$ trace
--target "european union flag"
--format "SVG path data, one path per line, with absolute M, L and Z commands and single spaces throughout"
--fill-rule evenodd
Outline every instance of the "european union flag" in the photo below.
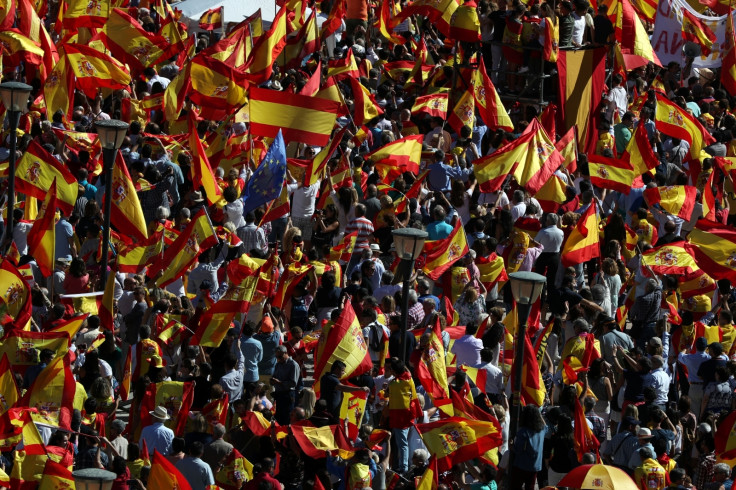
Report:
M 279 197 L 284 183 L 287 166 L 285 144 L 280 130 L 269 148 L 264 159 L 255 171 L 249 180 L 243 194 L 244 208 L 244 214 L 253 210 Z

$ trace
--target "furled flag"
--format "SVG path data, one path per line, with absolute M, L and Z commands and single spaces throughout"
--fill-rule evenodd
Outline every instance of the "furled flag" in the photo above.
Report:
M 172 245 L 168 247 L 162 256 L 158 256 L 148 271 L 149 277 L 157 277 L 156 282 L 161 288 L 179 278 L 192 264 L 201 253 L 218 243 L 218 238 L 205 209 L 201 209 L 192 219 L 185 229 Z
M 658 92 L 656 96 L 657 101 L 655 115 L 655 122 L 658 130 L 662 133 L 685 141 L 690 144 L 690 155 L 695 159 L 700 158 L 700 152 L 706 146 L 716 141 L 705 128 L 690 114 Z
M 350 304 L 346 303 L 344 308 L 333 326 L 329 330 L 320 356 L 315 359 L 314 377 L 315 381 L 314 391 L 319 393 L 320 381 L 323 375 L 329 373 L 333 363 L 337 360 L 343 361 L 346 366 L 344 379 L 363 374 L 371 369 L 372 363 L 368 352 L 368 348 L 355 312 Z
M 286 146 L 280 129 L 274 140 L 271 144 L 263 160 L 248 181 L 247 186 L 243 192 L 243 197 L 244 205 L 243 214 L 247 213 L 279 197 L 286 175 Z
M 690 12 L 687 7 L 682 7 L 680 11 L 682 15 L 682 36 L 685 41 L 689 41 L 700 45 L 703 56 L 708 56 L 711 52 L 713 44 L 717 42 L 717 38 L 715 34 L 708 25 L 694 14 Z
M 577 264 L 583 263 L 593 258 L 600 256 L 599 233 L 599 221 L 597 213 L 597 205 L 594 200 L 580 218 L 565 242 L 561 256 L 561 261 L 565 267 L 573 266 Z
M 31 229 L 27 236 L 28 254 L 33 256 L 40 270 L 44 276 L 48 277 L 53 276 L 55 256 L 55 221 L 57 205 L 57 192 L 56 179 L 55 177 L 44 202 L 43 209 L 43 214 L 35 220 Z
M 427 256 L 423 268 L 424 273 L 433 280 L 438 280 L 444 272 L 450 268 L 455 262 L 465 256 L 469 250 L 465 233 L 461 223 L 458 222 L 453 230 L 448 237 L 440 240 L 426 241 L 424 245 L 423 254 Z
M 45 199 L 52 184 L 56 179 L 57 193 L 57 205 L 66 215 L 70 215 L 76 202 L 78 191 L 78 181 L 63 164 L 41 147 L 39 143 L 33 140 L 17 163 L 16 174 L 16 191 L 34 197 L 40 200 Z
M 523 361 L 518 359 L 514 359 L 513 363 L 522 362 L 521 398 L 525 404 L 532 404 L 542 408 L 546 397 L 546 388 L 542 379 L 540 370 L 535 351 L 533 347 L 528 334 L 526 334 L 524 338 L 525 347 Z M 511 373 L 511 385 L 515 386 L 516 367 L 513 365 Z
M 700 269 L 690 252 L 693 247 L 688 247 L 686 242 L 682 241 L 678 241 L 657 247 L 651 249 L 643 253 L 641 257 L 642 265 L 651 268 L 654 273 L 659 274 L 687 275 L 692 274 Z M 707 273 L 712 275 L 710 271 L 705 269 Z
M 318 146 L 325 146 L 328 142 L 336 119 L 340 103 L 317 97 L 312 97 L 253 87 L 250 90 L 250 98 L 249 102 L 251 129 L 254 136 L 275 137 L 279 131 L 283 131 L 283 137 L 286 142 L 296 141 Z
M 191 486 L 187 480 L 175 466 L 163 455 L 154 449 L 151 467 L 148 480 L 148 485 L 152 488 L 168 488 L 180 490 L 191 490 Z
M 483 455 L 488 451 L 501 445 L 502 441 L 502 432 L 498 421 L 482 421 L 466 419 L 458 417 L 452 417 L 425 424 L 419 424 L 415 426 L 431 455 L 436 458 L 438 472 L 449 471 L 453 466 Z
M 699 267 L 715 280 L 726 279 L 736 283 L 736 232 L 733 227 L 706 220 L 699 220 L 689 236 L 689 243 L 686 247 L 695 258 Z
M 214 172 L 211 167 L 196 129 L 197 125 L 196 121 L 197 117 L 197 113 L 193 110 L 188 113 L 189 142 L 192 159 L 191 166 L 192 182 L 194 190 L 203 187 L 208 203 L 212 205 L 219 201 L 222 194 L 222 190 L 216 180 Z
M 697 189 L 692 186 L 680 185 L 678 186 L 652 187 L 645 190 L 643 195 L 646 202 L 649 206 L 659 205 L 663 210 L 672 215 L 677 216 L 685 220 L 690 220 L 695 205 Z
M 206 11 L 202 14 L 199 20 L 199 28 L 206 31 L 211 31 L 222 28 L 223 22 L 224 6 L 220 6 Z

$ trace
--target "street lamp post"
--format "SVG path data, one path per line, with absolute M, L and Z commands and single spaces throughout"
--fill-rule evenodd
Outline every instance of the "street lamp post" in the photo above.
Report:
M 428 235 L 425 231 L 414 228 L 401 228 L 392 231 L 393 241 L 397 255 L 401 260 L 401 267 L 404 274 L 404 279 L 402 293 L 402 299 L 403 303 L 402 308 L 400 337 L 401 355 L 401 360 L 406 364 L 406 351 L 405 340 L 408 323 L 408 299 L 410 284 L 410 279 L 413 273 L 414 263 L 421 253 L 423 249 L 425 241 Z
M 524 272 L 509 273 L 510 286 L 516 305 L 518 330 L 517 330 L 513 369 L 514 369 L 513 402 L 509 432 L 509 440 L 513 440 L 517 430 L 520 416 L 523 363 L 525 344 L 524 339 L 526 334 L 528 319 L 532 306 L 540 297 L 546 281 L 545 276 L 531 272 Z
M 129 124 L 118 120 L 110 119 L 95 121 L 95 126 L 103 152 L 103 158 L 105 181 L 105 193 L 103 217 L 102 256 L 102 276 L 101 276 L 103 287 L 106 283 L 107 275 L 108 252 L 110 236 L 110 221 L 111 215 L 113 168 L 118 150 L 122 145 L 128 129 Z
M 76 490 L 110 490 L 116 477 L 116 474 L 112 472 L 97 468 L 87 468 L 72 472 Z
M 20 115 L 27 110 L 29 96 L 32 90 L 32 86 L 19 82 L 5 82 L 0 85 L 0 96 L 7 111 L 10 125 L 10 148 L 8 172 L 9 176 L 7 194 L 7 211 L 5 235 L 6 239 L 12 239 L 13 227 L 13 213 L 15 206 L 15 181 L 16 161 L 17 139 L 17 131 L 19 123 Z

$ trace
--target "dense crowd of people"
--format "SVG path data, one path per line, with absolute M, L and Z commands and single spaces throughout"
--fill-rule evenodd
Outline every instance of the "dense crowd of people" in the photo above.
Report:
M 328 1 L 319 6 L 317 26 L 337 24 L 298 68 L 281 68 L 278 56 L 263 88 L 300 94 L 318 68 L 327 75 L 344 58 L 354 56 L 357 77 L 381 112 L 357 128 L 353 118 L 358 95 L 344 77 L 336 83 L 344 106 L 332 133 L 343 135 L 315 183 L 305 182 L 304 171 L 324 148 L 297 141 L 289 144 L 283 208 L 271 201 L 247 210 L 246 190 L 271 141 L 251 135 L 248 119 L 197 120 L 194 137 L 213 149 L 217 138 L 225 138 L 227 156 L 211 169 L 221 198 L 202 184 L 200 156 L 179 137 L 196 105 L 188 99 L 174 121 L 162 105 L 132 117 L 130 101 L 149 101 L 189 75 L 179 55 L 142 71 L 125 90 L 74 91 L 68 111 L 46 112 L 41 74 L 26 57 L 3 57 L 3 80 L 24 80 L 34 88 L 17 134 L 17 158 L 38 145 L 77 179 L 78 193 L 71 213 L 59 209 L 54 231 L 54 270 L 44 275 L 28 245 L 41 201 L 18 193 L 12 229 L 5 230 L 4 255 L 26 278 L 32 310 L 29 327 L 5 320 L 5 343 L 13 331 L 52 332 L 83 318 L 71 333 L 69 352 L 38 343 L 42 333 L 23 344 L 33 361 L 22 370 L 9 355 L 19 395 L 16 407 L 54 411 L 31 395 L 48 383 L 50 370 L 71 370 L 78 392 L 52 424 L 33 419 L 49 459 L 68 469 L 103 468 L 115 473 L 114 489 L 161 488 L 163 480 L 150 478 L 153 467 L 164 465 L 195 489 L 425 488 L 522 489 L 558 487 L 565 476 L 583 464 L 609 464 L 627 473 L 641 490 L 730 490 L 733 483 L 731 411 L 736 404 L 736 331 L 733 314 L 736 293 L 729 278 L 713 274 L 695 257 L 703 275 L 687 276 L 644 258 L 662 247 L 685 242 L 704 216 L 728 229 L 736 223 L 736 199 L 729 157 L 736 156 L 734 100 L 710 73 L 674 63 L 662 68 L 653 63 L 611 74 L 600 115 L 595 155 L 576 151 L 548 176 L 561 182 L 564 197 L 552 202 L 528 191 L 513 171 L 491 187 L 476 175 L 474 163 L 508 147 L 544 116 L 544 107 L 506 100 L 512 128 L 475 116 L 456 129 L 446 118 L 461 95 L 456 67 L 487 70 L 498 91 L 511 96 L 529 88 L 541 49 L 551 41 L 565 50 L 612 46 L 616 41 L 609 5 L 581 0 L 534 4 L 466 0 L 461 7 L 477 28 L 477 42 L 454 42 L 437 22 L 417 14 L 388 25 L 405 43 L 390 42 L 375 24 L 383 7 L 366 0 L 347 0 L 344 12 Z M 196 260 L 162 286 L 166 265 L 151 276 L 146 259 L 122 269 L 131 233 L 112 220 L 111 254 L 102 261 L 105 185 L 101 153 L 94 146 L 95 121 L 113 118 L 131 122 L 119 154 L 135 187 L 148 234 L 170 248 L 204 211 L 217 233 L 216 245 L 195 249 Z M 447 405 L 421 374 L 428 357 L 439 353 L 447 395 L 472 402 L 462 415 L 498 426 L 500 443 L 483 457 L 468 458 L 438 472 L 436 449 L 423 441 L 422 425 L 449 417 Z M 511 424 L 518 397 L 511 375 L 520 323 L 507 272 L 541 273 L 547 284 L 529 319 L 528 334 L 541 381 L 528 398 Z M 603 186 L 591 168 L 598 157 L 623 159 L 640 126 L 657 160 L 631 182 L 629 193 Z M 444 254 L 439 275 L 422 256 L 409 271 L 399 259 L 391 232 L 403 228 L 424 229 L 429 243 L 459 243 L 460 254 Z M 683 135 L 661 132 L 654 114 L 661 95 L 697 120 L 713 139 L 696 158 Z M 3 444 L 1 486 L 32 489 L 53 474 L 42 466 L 30 480 L 20 468 L 30 443 L 24 428 L 23 444 Z M 368 368 L 330 350 L 329 331 L 352 314 L 361 327 Z M 368 158 L 372 152 L 412 135 L 422 135 L 421 159 L 412 166 Z M 145 32 L 160 33 L 165 28 L 162 5 L 133 1 L 126 10 Z M 687 217 L 651 200 L 649 189 L 691 186 Z M 259 278 L 242 310 L 213 319 L 208 313 L 253 275 Z M 305 428 L 334 427 L 350 441 L 316 452 L 305 448 Z M 592 230 L 594 252 L 578 262 L 566 247 L 590 215 L 601 228 Z M 442 115 L 413 111 L 417 96 L 448 90 L 450 107 Z M 216 31 L 196 36 L 192 52 L 214 56 L 223 37 Z M 61 50 L 65 42 L 53 26 L 65 3 L 53 1 L 41 19 Z M 113 295 L 112 325 L 100 305 L 79 300 L 94 291 Z M 430 69 L 419 85 L 410 70 L 420 56 Z M 203 342 L 204 317 L 214 327 L 214 343 Z M 568 129 L 545 124 L 553 144 Z M 9 159 L 12 138 L 5 131 L 0 156 Z M 289 1 L 290 23 L 308 16 Z M 384 67 L 403 60 L 412 66 L 395 74 Z M 541 69 L 553 74 L 554 63 L 546 60 Z M 345 414 L 359 406 L 356 421 Z

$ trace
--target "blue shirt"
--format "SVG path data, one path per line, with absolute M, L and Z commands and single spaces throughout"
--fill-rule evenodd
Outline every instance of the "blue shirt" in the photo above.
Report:
M 275 349 L 280 343 L 280 335 L 277 331 L 270 333 L 258 333 L 253 337 L 260 342 L 262 346 L 262 358 L 258 365 L 259 374 L 271 376 L 276 364 Z
M 431 223 L 427 226 L 426 230 L 428 234 L 428 240 L 440 240 L 448 237 L 453 230 L 453 227 L 444 221 L 436 221 Z
M 257 382 L 259 379 L 259 371 L 258 366 L 263 358 L 263 348 L 261 342 L 251 336 L 251 337 L 242 336 L 240 346 L 241 351 L 244 358 L 244 382 Z
M 86 179 L 78 183 L 83 186 L 85 189 L 84 197 L 88 199 L 88 200 L 95 199 L 97 191 L 97 187 L 91 184 L 90 184 Z
M 163 455 L 167 455 L 170 453 L 172 442 L 175 436 L 173 431 L 165 426 L 162 422 L 157 422 L 142 429 L 139 441 L 139 448 L 145 439 L 150 456 L 154 454 L 154 450 L 158 450 Z
M 70 240 L 73 238 L 74 232 L 72 225 L 65 219 L 60 219 L 55 226 L 55 259 L 66 257 L 71 259 L 71 253 Z
M 177 462 L 175 466 L 179 470 L 190 485 L 193 490 L 206 490 L 206 487 L 215 483 L 213 474 L 209 465 L 205 463 L 199 458 L 188 456 Z
M 547 427 L 538 432 L 534 432 L 526 427 L 519 427 L 512 450 L 514 453 L 513 466 L 529 472 L 537 472 L 542 470 L 542 464 L 544 439 L 547 432 Z
M 466 181 L 472 169 L 462 169 L 458 167 L 453 167 L 440 162 L 436 162 L 428 166 L 429 173 L 427 179 L 429 184 L 429 188 L 434 191 L 440 191 L 444 192 L 450 190 L 452 179 Z

